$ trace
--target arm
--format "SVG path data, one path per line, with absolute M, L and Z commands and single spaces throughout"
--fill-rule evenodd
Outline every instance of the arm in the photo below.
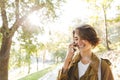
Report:
M 73 44 L 70 44 L 68 50 L 67 55 L 65 61 L 61 70 L 60 69 L 58 75 L 57 80 L 68 80 L 68 74 L 70 62 L 71 62 L 74 54 L 73 46 L 74 48 Z

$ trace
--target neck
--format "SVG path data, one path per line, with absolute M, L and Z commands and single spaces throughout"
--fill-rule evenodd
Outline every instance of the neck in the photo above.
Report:
M 87 57 L 91 57 L 92 53 L 92 51 L 90 50 L 86 50 L 88 51 L 81 51 L 80 53 L 82 58 Z
M 80 52 L 82 59 L 81 57 L 81 62 L 84 64 L 90 63 L 91 59 L 92 51 L 90 50 L 86 50 L 88 51 L 82 51 Z

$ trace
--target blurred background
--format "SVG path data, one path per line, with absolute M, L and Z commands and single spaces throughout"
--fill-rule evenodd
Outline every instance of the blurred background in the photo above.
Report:
M 97 32 L 97 33 L 101 40 L 100 44 L 92 51 L 98 56 L 109 59 L 112 63 L 111 68 L 114 75 L 115 80 L 120 80 L 120 63 L 119 65 L 120 57 L 120 1 L 118 0 L 0 0 L 0 34 L 0 47 L 1 45 L 0 52 L 0 77 L 2 74 L 1 69 L 4 73 L 5 70 L 4 77 L 8 77 L 8 80 L 56 80 L 57 74 L 63 63 L 65 58 L 68 44 L 72 42 L 72 33 L 73 29 L 81 24 L 89 24 L 93 26 Z M 4 65 L 5 69 L 2 69 Z M 3 59 L 7 59 L 7 61 L 5 60 Z

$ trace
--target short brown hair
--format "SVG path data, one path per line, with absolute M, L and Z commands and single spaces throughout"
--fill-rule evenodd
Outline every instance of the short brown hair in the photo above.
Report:
M 97 34 L 93 27 L 91 25 L 85 24 L 83 25 L 82 25 L 76 28 L 75 30 L 78 30 L 78 34 L 80 38 L 88 41 L 95 47 L 99 42 L 100 40 L 97 36 Z M 75 32 L 73 30 L 73 36 Z

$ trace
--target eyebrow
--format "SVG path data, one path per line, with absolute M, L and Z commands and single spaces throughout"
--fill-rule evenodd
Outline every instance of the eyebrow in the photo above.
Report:
M 79 37 L 75 37 L 73 38 L 77 38 Z

